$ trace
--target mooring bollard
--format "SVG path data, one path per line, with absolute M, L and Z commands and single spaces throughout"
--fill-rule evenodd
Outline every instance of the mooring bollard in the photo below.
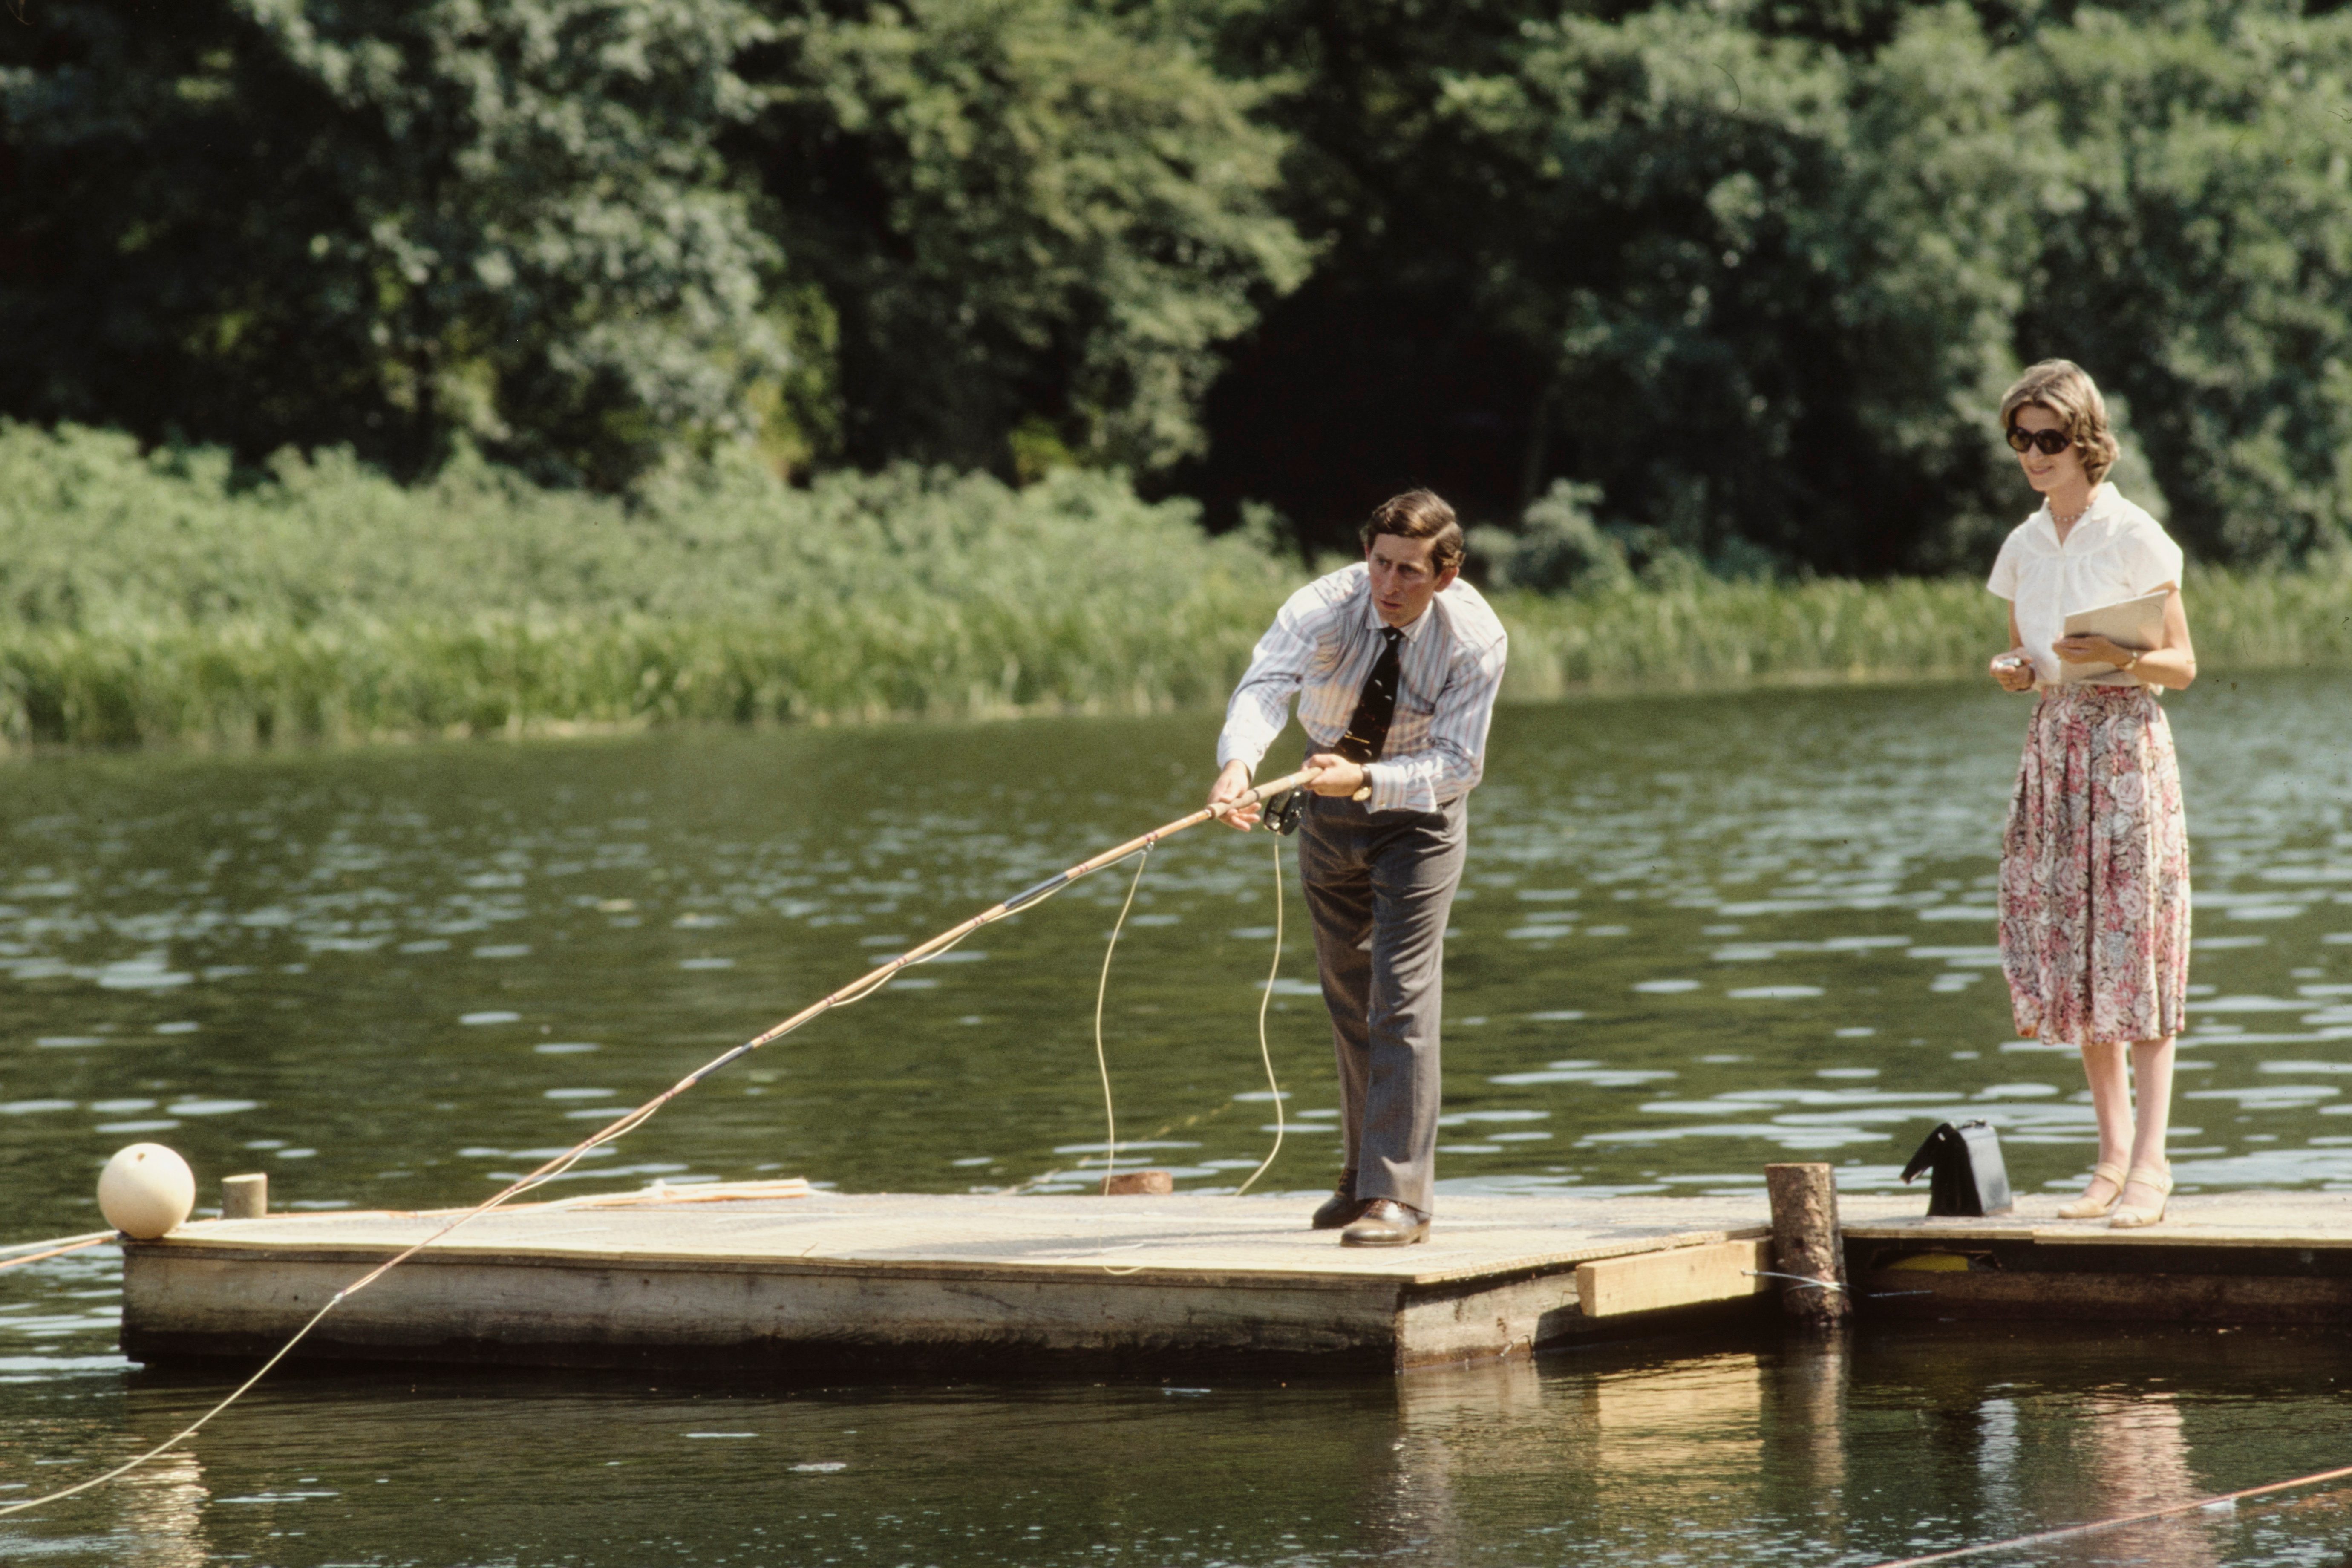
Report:
M 1852 1319 L 1852 1306 L 1847 1291 L 1833 1170 L 1828 1163 L 1775 1163 L 1765 1166 L 1769 1200 L 1776 1271 L 1789 1277 L 1779 1280 L 1785 1311 L 1799 1322 L 1819 1329 L 1841 1328 Z
M 268 1213 L 267 1173 L 248 1173 L 226 1176 L 223 1179 L 221 1215 L 224 1219 L 266 1218 Z
M 1106 1175 L 1101 1190 L 1103 1195 L 1168 1195 L 1173 1193 L 1172 1173 L 1165 1169 L 1149 1169 Z

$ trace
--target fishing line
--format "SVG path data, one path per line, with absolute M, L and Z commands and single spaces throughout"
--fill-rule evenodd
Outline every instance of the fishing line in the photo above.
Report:
M 373 1268 L 332 1296 L 241 1384 L 173 1436 L 120 1466 L 76 1485 L 0 1507 L 0 1518 L 13 1516 L 88 1491 L 148 1464 L 187 1440 L 259 1383 L 335 1308 L 432 1245 L 524 1193 L 562 1177 L 593 1150 L 625 1135 L 713 1074 L 833 1010 L 867 998 L 902 971 L 949 951 L 975 931 L 1051 897 L 1078 879 L 1151 848 L 1161 838 L 1259 804 L 1271 795 L 1309 784 L 1322 770 L 1307 769 L 1244 791 L 1222 805 L 1205 806 L 1051 876 L 919 944 L 708 1062 L 653 1098 Z
M 1106 1160 L 1101 1191 L 1108 1194 L 1116 1170 L 1116 1131 L 1111 1082 L 1108 1068 L 1103 1033 L 1103 1021 L 1108 978 L 1115 951 L 1149 862 L 1151 846 L 1147 844 L 1139 859 L 1133 879 L 1108 939 L 1099 977 L 1094 1014 L 1093 1039 L 1105 1104 L 1106 1122 Z
M 1746 1269 L 1739 1271 L 1746 1277 L 1789 1280 L 1808 1288 L 1817 1288 L 1831 1291 L 1844 1292 L 1847 1287 L 1838 1282 L 1822 1278 L 1798 1275 L 1770 1270 Z
M 1258 1041 L 1276 1117 L 1276 1141 L 1267 1156 L 1234 1193 L 1238 1198 L 1269 1168 L 1280 1152 L 1286 1126 L 1281 1094 L 1272 1064 L 1265 1023 L 1282 953 L 1284 890 L 1281 871 L 1281 846 L 1278 837 L 1273 843 L 1276 917 L 1274 955 L 1257 1014 Z M 1143 865 L 1139 863 L 1136 876 L 1111 934 L 1097 994 L 1095 1038 L 1097 1061 L 1103 1074 L 1109 1165 L 1115 1166 L 1115 1134 L 1108 1131 L 1110 1114 L 1110 1086 L 1104 1057 L 1101 1026 L 1103 1002 L 1111 957 L 1142 876 Z M 1105 1272 L 1118 1277 L 1141 1272 L 1148 1265 L 1120 1267 L 1104 1265 Z M 1108 1193 L 1111 1172 L 1106 1171 L 1104 1191 Z
M 38 1262 L 117 1240 L 117 1232 L 109 1230 L 36 1242 L 16 1244 L 0 1248 L 0 1254 L 26 1254 L 0 1258 L 0 1270 Z
M 233 1405 L 284 1360 L 335 1307 L 462 1225 L 571 1169 L 592 1150 L 635 1129 L 679 1091 L 677 1087 L 628 1113 L 560 1156 L 379 1266 L 332 1296 L 250 1376 L 196 1419 L 161 1444 L 96 1477 L 39 1497 L 0 1508 L 0 1519 L 89 1491 L 141 1468 L 186 1441 Z
M 1281 960 L 1284 942 L 1284 887 L 1281 864 L 1281 845 L 1278 838 L 1272 844 L 1275 886 L 1275 925 L 1274 952 L 1256 1018 L 1258 1043 L 1276 1117 L 1276 1140 L 1270 1152 L 1233 1195 L 1241 1196 L 1266 1172 L 1281 1151 L 1286 1126 L 1280 1090 L 1272 1062 L 1267 1032 L 1267 1013 Z M 1106 1193 L 1116 1165 L 1115 1115 L 1103 1034 L 1105 999 L 1111 962 L 1145 869 L 1150 851 L 1148 846 L 1109 936 L 1098 984 L 1094 1020 L 1094 1045 L 1105 1098 L 1107 1161 L 1103 1185 Z M 1017 1195 L 1061 1173 L 1051 1170 L 1002 1191 L 1006 1195 Z M 1172 1121 L 1149 1136 L 1157 1138 L 1178 1127 Z M 1182 1121 L 1187 1127 L 1202 1120 L 1200 1113 Z M 1230 1101 L 1205 1115 L 1214 1115 L 1226 1109 Z
M 2173 1505 L 2111 1520 L 2058 1529 L 1997 1542 L 1877 1563 L 1874 1568 L 1914 1568 L 1992 1552 L 2011 1549 L 2098 1532 L 2197 1510 L 2224 1509 L 2242 1500 L 2351 1477 L 2352 1467 L 2346 1467 L 2298 1478 Z
M 1236 1190 L 1234 1196 L 1243 1195 L 1266 1172 L 1281 1151 L 1286 1125 L 1282 1097 L 1274 1069 L 1267 1036 L 1267 1016 L 1281 961 L 1283 943 L 1284 889 L 1282 875 L 1282 845 L 1279 836 L 1272 841 L 1275 895 L 1275 948 L 1257 1015 L 1257 1037 L 1276 1120 L 1275 1142 L 1266 1158 Z

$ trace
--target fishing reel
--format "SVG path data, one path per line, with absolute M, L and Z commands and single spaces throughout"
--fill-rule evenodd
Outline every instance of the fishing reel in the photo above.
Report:
M 1306 791 L 1294 787 L 1263 803 L 1261 825 L 1265 829 L 1284 836 L 1295 835 L 1303 818 L 1306 806 Z

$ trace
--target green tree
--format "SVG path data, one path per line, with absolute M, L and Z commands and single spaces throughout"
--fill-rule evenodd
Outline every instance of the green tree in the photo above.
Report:
M 1557 0 L 1147 0 L 1136 8 L 1189 29 L 1231 77 L 1266 83 L 1265 114 L 1293 139 L 1282 205 L 1318 252 L 1314 274 L 1236 343 L 1206 406 L 1213 449 L 1181 477 L 1229 526 L 1253 499 L 1271 502 L 1314 547 L 1346 548 L 1369 507 L 1410 484 L 1433 484 L 1473 518 L 1511 514 L 1542 488 L 1526 479 L 1530 414 L 1542 391 L 1549 360 L 1499 319 L 1482 291 L 1480 271 L 1528 215 L 1521 172 L 1446 102 L 1454 79 L 1506 74 L 1525 48 L 1524 30 L 1559 15 Z
M 2352 537 L 2352 12 L 2308 18 L 2281 0 L 2185 3 L 2084 10 L 2031 30 L 2015 48 L 2018 96 L 2070 156 L 2072 179 L 2045 201 L 2015 335 L 2021 353 L 2073 356 L 2128 397 L 2136 426 L 2185 543 L 2206 558 L 2246 562 L 2289 561 Z
M 1219 76 L 1179 34 L 1130 20 L 1124 26 L 1069 0 L 914 0 L 905 5 L 779 5 L 776 48 L 763 53 L 776 98 L 742 148 L 761 172 L 793 275 L 814 283 L 830 317 L 843 455 L 864 465 L 898 457 L 1006 469 L 1016 431 L 1033 454 L 1063 445 L 1089 460 L 1156 469 L 1200 449 L 1197 407 L 1224 343 L 1305 272 L 1306 247 L 1274 206 L 1284 140 L 1252 119 L 1261 90 Z
M 714 149 L 718 134 L 757 105 L 732 62 L 765 28 L 738 0 L 436 0 L 421 5 L 382 0 L 200 0 L 173 7 L 59 0 L 37 7 L 33 37 L 14 41 L 0 89 L 16 172 L 0 332 L 25 349 L 0 370 L 0 401 L 35 417 L 106 418 L 155 437 L 174 429 L 232 441 L 250 455 L 278 444 L 349 440 L 404 473 L 428 470 L 463 437 L 547 479 L 616 486 L 641 471 L 667 445 L 749 431 L 761 389 L 786 367 L 761 289 L 778 257 Z
M 1788 564 L 1860 574 L 1973 566 L 2027 505 L 1990 419 L 2000 388 L 2022 363 L 2057 353 L 2080 359 L 2125 399 L 2185 539 L 2212 559 L 2289 560 L 2347 534 L 2352 480 L 2343 409 L 2351 226 L 2346 14 L 2307 16 L 2284 0 L 2158 0 L 2115 8 L 1801 0 L 1542 10 L 1490 0 L 1448 7 L 1198 2 L 1238 68 L 1284 76 L 1278 116 L 1300 139 L 1292 208 L 1324 247 L 1319 273 L 1268 318 L 1210 404 L 1219 452 L 1196 480 L 1215 500 L 1273 499 L 1321 542 L 1338 542 L 1365 502 L 1404 483 L 1433 481 L 1482 518 L 1513 516 L 1560 477 L 1600 485 L 1595 516 L 1728 564 L 1764 551 Z M 1343 413 L 1301 426 L 1288 413 L 1313 398 Z
M 1446 104 L 1512 173 L 1521 222 L 1494 228 L 1480 279 L 1488 309 L 1545 363 L 1546 378 L 1530 418 L 1526 488 L 1562 472 L 1601 484 L 1603 515 L 1659 530 L 1675 547 L 1730 563 L 1762 549 L 1783 562 L 1868 575 L 1928 563 L 1988 501 L 1998 472 L 1984 404 L 2007 374 L 2023 196 L 2037 168 L 1979 102 L 1988 52 L 1973 26 L 1937 14 L 1919 18 L 1874 59 L 1760 30 L 1743 14 L 1675 5 L 1605 24 L 1574 16 L 1525 30 L 1528 45 L 1507 73 L 1454 79 Z

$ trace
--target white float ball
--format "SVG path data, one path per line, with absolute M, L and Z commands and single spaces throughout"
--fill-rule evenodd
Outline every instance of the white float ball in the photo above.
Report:
M 104 1218 L 118 1230 L 136 1239 L 152 1239 L 164 1236 L 188 1218 L 194 1208 L 195 1194 L 194 1176 L 184 1158 L 173 1150 L 157 1143 L 142 1142 L 124 1147 L 110 1159 L 100 1177 L 98 1197 Z

